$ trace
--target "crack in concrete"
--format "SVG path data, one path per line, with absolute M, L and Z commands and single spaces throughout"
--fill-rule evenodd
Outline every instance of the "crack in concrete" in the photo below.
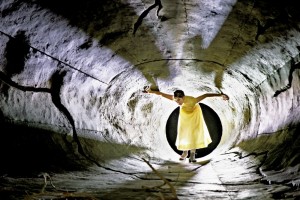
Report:
M 296 63 L 295 63 L 294 59 L 291 59 L 291 66 L 289 72 L 288 80 L 288 84 L 282 88 L 278 90 L 274 93 L 273 97 L 277 97 L 280 93 L 284 92 L 291 88 L 293 80 L 293 73 L 296 69 L 300 69 L 300 62 Z M 300 47 L 298 46 L 297 47 L 299 51 L 300 49 Z
M 149 12 L 157 6 L 158 6 L 157 15 L 158 18 L 159 16 L 159 12 L 163 7 L 161 1 L 162 0 L 155 0 L 155 3 L 153 4 L 145 10 L 142 13 L 134 24 L 133 36 L 134 34 L 134 37 L 137 30 L 140 26 L 141 25 L 143 20 L 149 13 Z
M 164 61 L 190 61 L 203 62 L 212 63 L 220 66 L 225 68 L 226 66 L 221 63 L 220 63 L 216 61 L 208 60 L 198 59 L 194 59 L 178 58 L 168 58 L 166 59 L 162 59 L 148 60 L 148 61 L 136 64 L 135 66 L 139 66 L 145 64 L 157 62 Z

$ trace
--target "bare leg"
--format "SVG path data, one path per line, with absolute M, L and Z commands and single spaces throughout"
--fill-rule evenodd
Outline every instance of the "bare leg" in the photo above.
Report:
M 196 149 L 192 149 L 191 151 L 190 149 L 190 153 L 189 162 L 196 162 L 195 156 L 196 152 Z
M 179 159 L 181 160 L 185 160 L 185 159 L 188 155 L 188 151 L 183 151 L 183 152 Z

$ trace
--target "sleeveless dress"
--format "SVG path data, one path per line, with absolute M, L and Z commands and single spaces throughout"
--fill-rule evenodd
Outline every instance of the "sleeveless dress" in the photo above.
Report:
M 177 132 L 176 145 L 178 150 L 189 150 L 193 149 L 204 148 L 208 146 L 208 144 L 212 142 L 211 138 L 206 125 L 203 117 L 201 108 L 196 99 L 196 98 L 189 96 L 185 96 L 184 101 L 180 108 L 178 123 L 178 128 Z

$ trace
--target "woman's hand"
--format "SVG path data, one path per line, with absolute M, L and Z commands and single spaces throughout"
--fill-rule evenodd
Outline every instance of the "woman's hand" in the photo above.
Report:
M 151 86 L 144 86 L 144 88 L 143 92 L 146 93 L 151 93 L 152 91 L 150 87 Z
M 220 95 L 222 96 L 223 100 L 229 100 L 229 96 L 225 94 Z

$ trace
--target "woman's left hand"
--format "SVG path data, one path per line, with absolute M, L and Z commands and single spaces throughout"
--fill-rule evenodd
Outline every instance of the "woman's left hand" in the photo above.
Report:
M 224 100 L 229 100 L 229 96 L 225 94 L 222 94 L 223 101 Z

